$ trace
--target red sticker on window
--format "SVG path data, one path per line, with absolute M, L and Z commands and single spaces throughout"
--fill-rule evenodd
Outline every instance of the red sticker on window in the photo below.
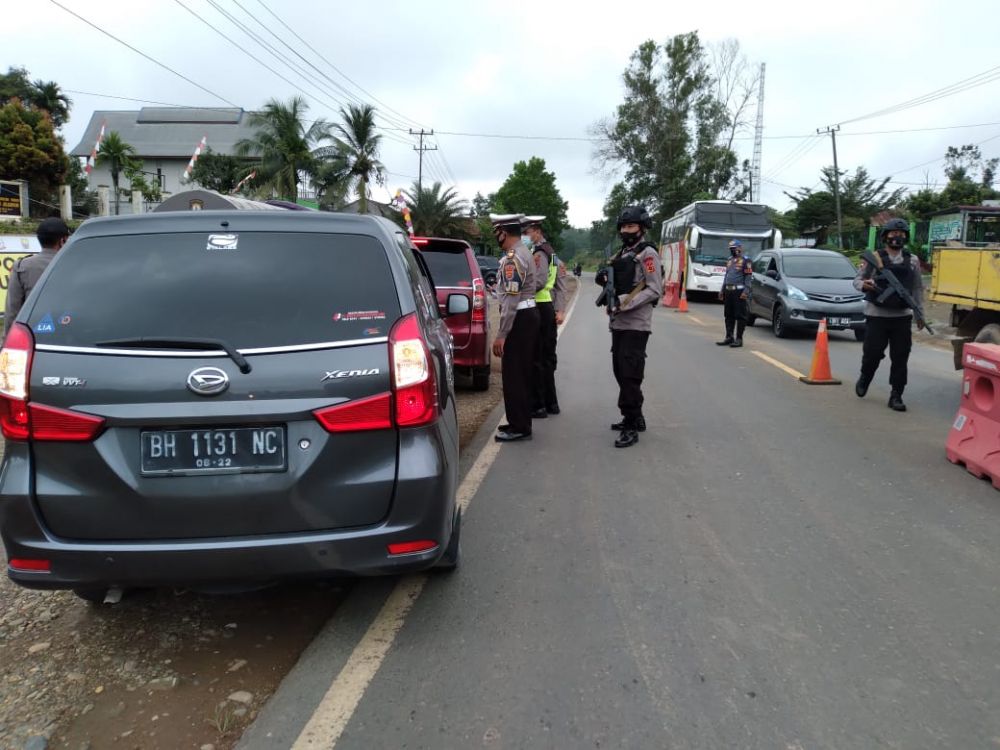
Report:
M 645 261 L 645 269 L 646 273 L 650 274 L 654 273 L 655 269 L 655 265 L 653 257 L 647 257 Z

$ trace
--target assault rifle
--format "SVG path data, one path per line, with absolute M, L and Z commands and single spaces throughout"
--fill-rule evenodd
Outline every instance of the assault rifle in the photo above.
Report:
M 912 311 L 916 321 L 927 329 L 929 333 L 934 334 L 933 330 L 926 320 L 923 310 L 910 293 L 900 281 L 897 276 L 886 269 L 879 254 L 866 251 L 861 258 L 876 269 L 876 277 L 885 281 L 888 285 L 876 298 L 877 302 L 882 303 L 893 293 L 897 294 Z
M 619 304 L 614 282 L 614 271 L 612 266 L 609 265 L 597 272 L 599 277 L 603 272 L 605 279 L 602 290 L 595 303 L 598 306 L 606 306 L 610 316 L 618 311 Z

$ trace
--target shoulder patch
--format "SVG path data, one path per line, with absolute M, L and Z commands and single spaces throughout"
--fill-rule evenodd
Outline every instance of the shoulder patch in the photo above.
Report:
M 655 262 L 652 256 L 645 259 L 644 265 L 646 273 L 651 274 L 655 272 Z
M 537 268 L 541 268 L 542 263 L 542 259 L 539 253 L 537 252 L 535 253 L 534 254 L 534 263 Z

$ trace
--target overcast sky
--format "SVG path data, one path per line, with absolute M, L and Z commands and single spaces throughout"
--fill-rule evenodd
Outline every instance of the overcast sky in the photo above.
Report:
M 211 94 L 155 65 L 46 0 L 5 4 L 2 65 L 26 66 L 33 79 L 55 80 L 70 94 L 74 109 L 64 133 L 69 149 L 77 144 L 94 109 L 136 109 L 144 105 L 76 91 L 187 105 L 218 106 L 226 101 L 251 109 L 272 97 L 286 99 L 300 91 L 244 54 L 182 7 L 183 3 L 309 94 L 312 115 L 336 120 L 337 90 L 322 94 L 308 79 L 276 60 L 220 13 L 213 2 L 276 46 L 280 44 L 247 14 L 253 14 L 334 80 L 358 96 L 370 100 L 399 127 L 433 127 L 439 150 L 425 156 L 424 179 L 456 186 L 463 199 L 498 189 L 517 161 L 540 155 L 555 174 L 574 226 L 585 226 L 598 217 L 609 186 L 593 172 L 592 144 L 584 140 L 537 140 L 464 136 L 445 133 L 524 135 L 586 140 L 592 123 L 612 113 L 624 94 L 620 77 L 634 49 L 647 38 L 661 42 L 675 34 L 697 29 L 705 43 L 736 38 L 752 64 L 766 63 L 763 161 L 764 203 L 788 209 L 787 186 L 815 186 L 821 166 L 832 163 L 829 138 L 805 138 L 818 129 L 924 95 L 994 68 L 995 81 L 894 115 L 845 124 L 837 141 L 841 168 L 867 167 L 871 173 L 907 183 L 943 182 L 941 158 L 947 146 L 981 142 L 985 157 L 1000 155 L 1000 49 L 996 42 L 998 0 L 969 0 L 949 5 L 929 0 L 890 0 L 811 5 L 800 2 L 639 2 L 593 5 L 542 0 L 482 4 L 444 0 L 429 2 L 327 2 L 304 0 L 59 0 L 61 4 L 209 90 Z M 381 156 L 391 175 L 377 200 L 410 185 L 417 173 L 417 155 L 403 130 L 389 131 Z M 341 72 L 316 57 L 268 12 L 268 8 Z M 752 156 L 752 139 L 738 141 L 741 158 Z M 925 131 L 858 135 L 852 133 L 918 129 Z M 306 65 L 284 47 L 287 59 Z

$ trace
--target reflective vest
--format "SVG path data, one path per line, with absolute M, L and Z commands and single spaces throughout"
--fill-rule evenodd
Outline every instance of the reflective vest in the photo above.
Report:
M 555 284 L 558 271 L 558 257 L 553 253 L 549 259 L 548 273 L 545 285 L 536 292 L 535 297 L 535 302 L 545 302 L 549 303 L 553 302 L 552 293 Z

